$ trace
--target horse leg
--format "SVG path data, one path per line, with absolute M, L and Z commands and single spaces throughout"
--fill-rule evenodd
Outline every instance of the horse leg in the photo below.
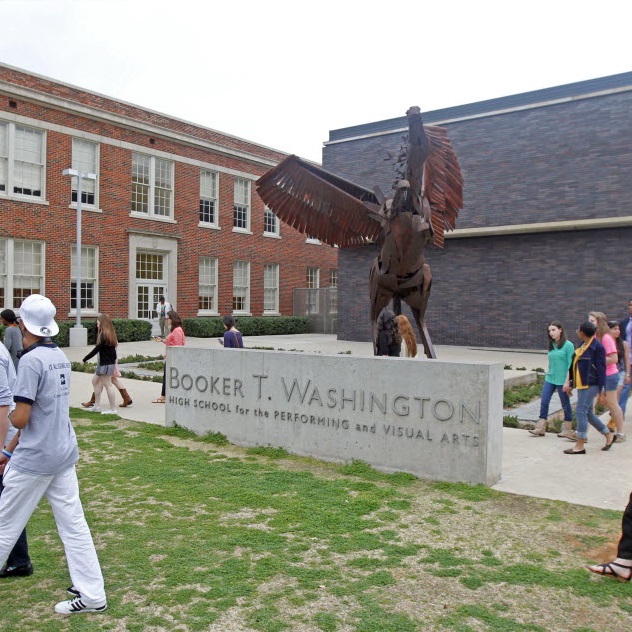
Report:
M 379 259 L 375 259 L 372 266 L 369 277 L 370 305 L 371 303 L 370 312 L 372 339 L 374 350 L 374 354 L 377 350 L 377 320 L 382 309 L 387 306 L 393 296 L 393 292 L 384 287 L 380 283 Z
M 429 298 L 432 280 L 429 264 L 423 264 L 423 280 L 421 286 L 416 289 L 415 292 L 404 299 L 411 308 L 412 313 L 420 334 L 425 353 L 428 358 L 436 359 L 436 354 L 428 331 L 424 319 Z

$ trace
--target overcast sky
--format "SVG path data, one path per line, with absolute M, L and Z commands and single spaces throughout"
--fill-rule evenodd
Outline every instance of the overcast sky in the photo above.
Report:
M 632 3 L 628 0 L 532 0 L 525 2 L 506 0 L 317 0 L 313 2 L 281 0 L 58 0 L 0 0 L 0 62 L 5 63 L 278 149 L 320 161 L 329 130 L 402 116 L 411 104 L 428 111 L 632 70 Z

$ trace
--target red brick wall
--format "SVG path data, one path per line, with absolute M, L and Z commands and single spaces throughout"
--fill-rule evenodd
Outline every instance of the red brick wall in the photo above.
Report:
M 174 160 L 174 224 L 130 216 L 132 150 L 106 142 L 100 142 L 99 204 L 102 213 L 83 211 L 82 243 L 87 246 L 99 246 L 99 308 L 115 317 L 127 317 L 130 273 L 128 268 L 129 230 L 154 231 L 162 235 L 178 238 L 178 296 L 168 296 L 183 317 L 196 316 L 198 306 L 198 262 L 200 256 L 218 257 L 219 263 L 219 313 L 232 312 L 232 266 L 235 259 L 250 261 L 250 311 L 254 316 L 263 314 L 263 267 L 268 263 L 280 264 L 280 313 L 292 315 L 292 289 L 306 286 L 307 267 L 320 267 L 322 288 L 328 286 L 330 270 L 337 268 L 337 251 L 325 245 L 305 244 L 306 237 L 287 225 L 281 224 L 281 239 L 263 237 L 264 206 L 251 182 L 251 235 L 232 232 L 234 176 L 224 173 L 219 173 L 219 231 L 199 227 L 199 167 Z M 258 159 L 278 161 L 285 157 L 281 153 L 235 138 L 156 114 L 100 96 L 0 66 L 0 80 L 117 114 L 191 136 L 192 143 L 179 142 L 166 136 L 116 124 L 99 118 L 67 111 L 35 99 L 26 100 L 0 85 L 0 121 L 5 112 L 102 136 L 114 142 L 129 142 L 149 154 L 156 150 L 259 176 L 271 167 Z M 76 241 L 76 210 L 70 207 L 70 179 L 60 172 L 72 164 L 72 135 L 49 130 L 46 134 L 46 204 L 16 201 L 0 195 L 0 237 L 46 241 L 46 292 L 56 305 L 63 318 L 70 310 L 70 248 Z M 245 157 L 230 156 L 195 145 L 198 138 L 251 154 Z M 11 107 L 9 101 L 17 102 L 17 107 Z

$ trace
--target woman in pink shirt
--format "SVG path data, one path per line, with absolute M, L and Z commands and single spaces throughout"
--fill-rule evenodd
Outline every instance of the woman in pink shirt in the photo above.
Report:
M 184 346 L 186 341 L 185 335 L 183 329 L 183 325 L 182 320 L 178 314 L 173 309 L 167 313 L 166 322 L 167 326 L 170 328 L 170 332 L 166 338 L 153 338 L 157 341 L 163 342 L 167 347 L 176 346 Z M 161 396 L 153 400 L 153 403 L 165 403 L 166 389 L 166 361 L 165 363 L 163 378 Z M 166 353 L 162 357 L 166 359 Z
M 596 336 L 603 346 L 606 354 L 606 391 L 605 396 L 600 396 L 599 403 L 607 407 L 610 412 L 611 418 L 616 427 L 616 431 L 615 436 L 617 441 L 625 441 L 625 436 L 623 430 L 623 413 L 618 402 L 617 391 L 619 379 L 619 370 L 617 365 L 619 360 L 616 343 L 610 332 L 605 314 L 601 312 L 589 312 L 588 320 L 597 327 Z

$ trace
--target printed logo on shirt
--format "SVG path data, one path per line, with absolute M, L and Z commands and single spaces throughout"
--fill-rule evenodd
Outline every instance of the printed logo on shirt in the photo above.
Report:
M 60 382 L 62 386 L 66 385 L 66 377 L 64 373 L 63 373 L 61 374 L 60 375 Z

